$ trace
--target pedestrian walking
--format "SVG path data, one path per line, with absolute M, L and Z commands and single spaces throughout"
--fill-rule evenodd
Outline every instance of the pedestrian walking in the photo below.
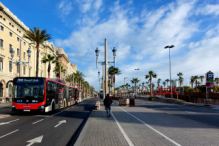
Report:
M 104 103 L 107 115 L 107 117 L 110 117 L 111 115 L 111 105 L 113 102 L 112 98 L 108 95 L 110 94 L 107 94 L 105 100 L 104 98 Z

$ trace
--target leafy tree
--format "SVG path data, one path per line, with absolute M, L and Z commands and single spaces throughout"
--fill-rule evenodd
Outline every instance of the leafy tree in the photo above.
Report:
M 157 76 L 153 71 L 149 71 L 149 74 L 144 76 L 146 77 L 145 78 L 150 80 L 150 85 L 151 87 L 150 86 L 151 92 L 151 97 L 152 95 L 152 78 L 156 78 Z
M 219 83 L 219 78 L 217 76 L 215 79 L 216 84 L 218 85 Z
M 31 30 L 26 30 L 25 35 L 24 33 L 23 37 L 29 40 L 35 44 L 36 44 L 37 51 L 36 70 L 36 77 L 38 77 L 39 60 L 39 48 L 40 44 L 43 44 L 43 42 L 51 39 L 51 38 L 50 34 L 47 34 L 46 30 L 42 30 L 42 32 L 40 28 L 38 28 L 34 27 L 34 30 L 30 29 Z
M 184 86 L 184 92 L 192 92 L 193 90 L 194 89 L 189 86 Z
M 190 83 L 193 89 L 193 85 L 195 82 L 194 76 L 191 76 Z
M 62 66 L 58 64 L 57 64 L 54 69 L 54 72 L 59 72 L 58 76 L 59 76 L 60 79 L 61 75 L 60 77 L 61 73 L 61 72 L 65 72 L 67 70 L 62 67 L 64 66 Z
M 51 62 L 52 63 L 56 63 L 57 61 L 56 62 L 56 57 L 55 56 L 51 56 L 49 53 L 47 56 L 43 56 L 45 57 L 41 60 L 43 64 L 44 63 L 48 63 L 46 62 L 50 63 L 48 65 L 48 71 L 47 69 L 48 73 L 48 78 L 50 78 Z

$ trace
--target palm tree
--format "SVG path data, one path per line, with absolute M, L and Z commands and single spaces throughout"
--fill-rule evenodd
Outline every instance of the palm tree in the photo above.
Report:
M 167 83 L 167 89 L 168 87 L 168 82 L 171 80 L 167 79 L 165 80 Z
M 176 75 L 179 76 L 179 80 L 180 86 L 181 86 L 183 82 L 183 77 L 182 79 L 183 74 L 184 73 L 180 72 Z
M 73 72 L 72 74 L 71 74 L 66 77 L 66 81 L 69 82 L 70 82 L 71 87 L 74 83 L 74 76 L 75 76 Z
M 198 75 L 194 76 L 193 75 L 194 82 L 195 80 L 196 88 L 196 93 L 197 91 L 197 79 L 199 79 Z
M 149 77 L 151 88 L 150 87 L 151 90 L 151 97 L 152 95 L 152 78 L 156 78 L 157 76 L 153 71 L 149 71 L 149 74 L 144 76 L 146 77 L 144 78 L 148 79 Z
M 85 75 L 81 72 L 78 70 L 77 70 L 75 74 L 73 75 L 75 75 L 75 79 L 77 79 L 77 86 L 81 87 L 81 86 L 80 82 Z
M 139 78 L 134 78 L 131 80 L 132 81 L 130 82 L 135 84 L 135 92 L 137 95 L 136 91 L 137 93 L 136 86 L 136 82 L 137 84 L 140 80 L 137 79 Z
M 43 64 L 44 63 L 48 63 L 46 62 L 50 63 L 48 65 L 48 78 L 50 78 L 51 62 L 52 63 L 56 63 L 57 61 L 56 60 L 56 56 L 51 56 L 49 53 L 47 56 L 43 56 L 45 57 L 41 60 Z
M 215 79 L 216 84 L 218 85 L 219 83 L 219 78 L 217 76 Z
M 111 84 L 112 82 L 112 78 L 114 78 L 114 84 L 115 82 L 115 75 L 117 75 L 121 74 L 121 70 L 119 68 L 111 66 L 110 68 L 109 66 L 108 72 L 111 76 L 110 80 L 111 78 Z M 114 85 L 114 95 L 115 93 L 115 83 Z
M 127 82 L 125 85 L 127 91 L 128 91 L 128 87 L 130 87 L 130 86 Z
M 203 83 L 203 79 L 205 78 L 202 74 L 201 76 L 199 76 L 200 81 L 201 79 L 201 83 Z
M 163 83 L 165 89 L 166 84 L 165 80 Z
M 161 79 L 159 78 L 157 82 L 159 88 L 160 84 Z
M 23 37 L 29 40 L 33 43 L 36 44 L 37 51 L 36 70 L 36 77 L 38 77 L 39 60 L 39 48 L 40 44 L 43 44 L 43 42 L 51 39 L 51 38 L 50 34 L 47 34 L 46 30 L 42 30 L 42 32 L 40 28 L 38 28 L 34 27 L 34 30 L 30 29 L 31 30 L 26 30 L 25 35 L 24 33 Z
M 65 72 L 67 70 L 62 67 L 64 66 L 62 66 L 58 64 L 57 64 L 54 69 L 54 72 L 59 72 L 59 79 L 61 76 L 61 72 Z
M 191 79 L 190 82 L 193 89 L 193 85 L 195 81 L 194 76 L 191 76 Z
M 179 79 L 180 87 L 182 84 L 184 79 L 182 78 L 184 77 L 179 77 Z
M 213 73 L 210 69 L 207 73 Z

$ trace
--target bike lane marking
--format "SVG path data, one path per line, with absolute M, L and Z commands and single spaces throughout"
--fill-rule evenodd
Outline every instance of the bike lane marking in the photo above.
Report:
M 134 145 L 129 138 L 119 123 L 112 112 L 111 110 L 111 113 L 113 117 L 116 122 L 117 125 L 125 138 L 129 145 L 130 146 L 134 146 Z
M 35 124 L 44 120 L 45 119 L 40 119 L 42 120 L 39 120 L 35 122 L 31 123 L 34 124 Z
M 181 145 L 168 137 L 162 133 L 152 127 L 143 121 L 133 115 L 125 110 L 123 108 L 119 107 L 121 109 L 126 112 L 126 113 L 130 115 L 142 123 L 149 128 L 163 137 L 177 146 L 181 146 Z
M 16 130 L 2 136 L 0 136 L 0 138 L 2 138 L 9 135 L 14 133 L 18 131 L 19 129 Z

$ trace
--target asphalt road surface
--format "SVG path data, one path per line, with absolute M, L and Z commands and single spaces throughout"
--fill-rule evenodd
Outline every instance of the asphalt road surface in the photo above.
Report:
M 38 146 L 36 145 L 45 146 L 51 145 L 54 146 L 62 146 L 70 144 L 77 134 L 84 120 L 89 116 L 90 112 L 93 108 L 97 99 L 98 98 L 85 99 L 81 104 L 68 107 L 62 110 L 57 110 L 57 111 L 44 114 L 34 113 L 26 113 L 28 112 L 22 113 L 12 113 L 10 108 L 0 108 L 0 145 L 3 146 L 26 146 L 24 145 L 31 146 L 31 145 Z

